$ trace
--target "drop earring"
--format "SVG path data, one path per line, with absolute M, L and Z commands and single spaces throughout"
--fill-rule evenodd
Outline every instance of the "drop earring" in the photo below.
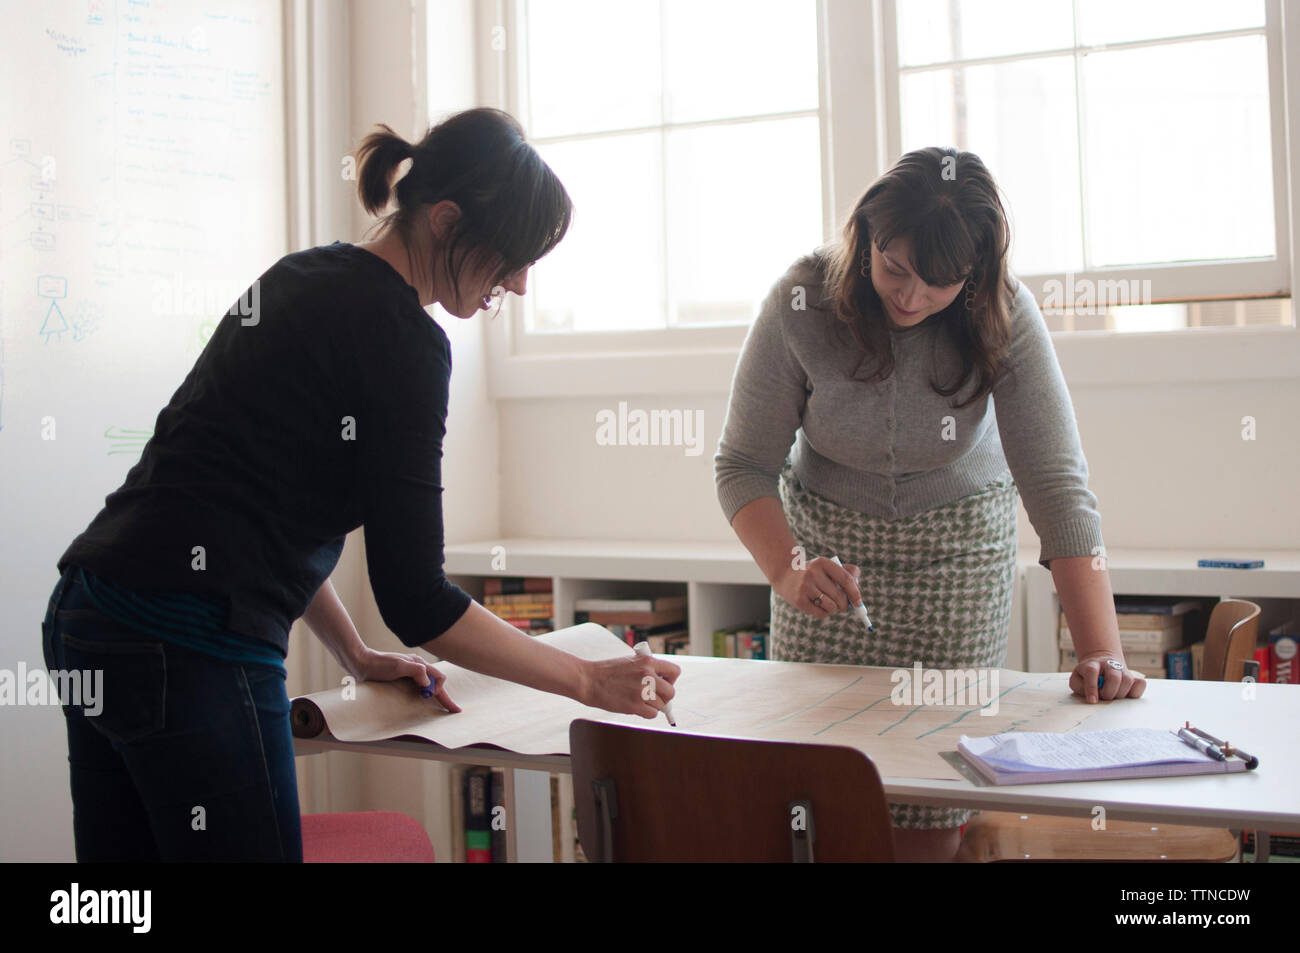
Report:
M 864 278 L 870 278 L 870 252 L 869 248 L 863 248 L 861 252 L 860 275 Z
M 967 279 L 965 286 L 965 297 L 964 304 L 967 311 L 972 311 L 974 306 L 974 300 L 976 292 L 976 284 L 974 274 Z

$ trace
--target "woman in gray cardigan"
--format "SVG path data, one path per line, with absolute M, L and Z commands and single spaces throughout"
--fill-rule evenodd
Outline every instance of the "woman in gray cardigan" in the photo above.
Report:
M 1051 570 L 1080 660 L 1068 684 L 1088 701 L 1140 696 L 1146 683 L 1124 664 L 1097 510 L 1069 396 L 1043 319 L 1029 290 L 1007 272 L 1009 229 L 996 184 L 977 155 L 932 147 L 907 154 L 862 195 L 839 242 L 798 260 L 772 289 L 742 348 L 715 465 L 719 500 L 733 528 L 772 584 L 772 658 L 791 661 L 934 668 L 997 668 L 1005 664 L 1017 545 L 1017 501 L 1021 496 L 1041 542 L 1040 564 Z M 970 811 L 891 803 L 898 859 L 951 859 Z M 876 630 L 868 631 L 848 609 L 864 600 Z

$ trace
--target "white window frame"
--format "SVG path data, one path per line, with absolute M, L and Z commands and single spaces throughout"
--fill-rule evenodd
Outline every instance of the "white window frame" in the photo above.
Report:
M 1270 139 L 1272 150 L 1275 258 L 1269 259 L 1144 265 L 1083 269 L 1076 273 L 1054 272 L 1017 275 L 1043 305 L 1043 289 L 1049 281 L 1058 281 L 1058 287 L 1071 288 L 1071 281 L 1088 281 L 1095 287 L 1106 281 L 1150 281 L 1152 303 L 1281 296 L 1290 294 L 1290 263 L 1286 175 L 1286 129 L 1281 50 L 1281 16 L 1279 0 L 1265 0 L 1265 41 L 1268 63 L 1268 89 L 1270 104 Z M 897 0 L 884 0 L 885 94 L 888 151 L 891 156 L 901 156 L 901 68 L 897 43 Z M 1193 35 L 1040 51 L 962 60 L 962 65 L 971 66 L 1028 60 L 1050 55 L 1071 56 L 1078 77 L 1083 56 L 1090 52 L 1170 44 L 1196 38 Z M 951 63 L 937 63 L 911 69 L 928 70 L 947 68 Z M 1226 35 L 1257 33 L 1253 30 L 1218 31 Z M 1080 168 L 1086 182 L 1085 158 L 1080 155 Z M 1084 208 L 1082 221 L 1087 228 L 1087 212 Z
M 672 328 L 632 332 L 566 334 L 572 346 L 561 352 L 529 353 L 519 346 L 523 310 L 508 295 L 500 317 L 485 320 L 489 393 L 496 398 L 608 396 L 632 393 L 728 393 L 738 353 L 749 327 Z M 825 240 L 835 236 L 865 188 L 898 156 L 897 79 L 892 0 L 812 0 L 817 5 Z M 1070 386 L 1288 379 L 1300 378 L 1300 328 L 1266 326 L 1210 328 L 1152 332 L 1082 331 L 1052 332 L 1059 360 Z M 1278 236 L 1276 262 L 1141 269 L 1141 277 L 1152 281 L 1153 298 L 1244 297 L 1230 285 L 1233 271 L 1244 280 L 1268 273 L 1278 294 L 1288 294 L 1300 266 L 1296 226 L 1300 218 L 1300 3 L 1265 0 Z M 519 31 L 518 0 L 480 0 L 477 8 L 479 102 L 517 113 L 518 62 L 511 50 Z M 507 53 L 491 51 L 487 38 L 503 26 Z M 1036 295 L 1051 275 L 1020 276 Z M 1118 269 L 1097 269 L 1073 277 L 1116 278 Z M 1195 278 L 1195 269 L 1217 270 L 1212 280 Z

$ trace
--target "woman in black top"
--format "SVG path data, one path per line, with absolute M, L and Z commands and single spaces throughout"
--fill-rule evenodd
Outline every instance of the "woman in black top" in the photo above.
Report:
M 78 860 L 211 859 L 301 860 L 301 840 L 284 665 L 290 625 L 300 616 L 353 677 L 375 680 L 412 679 L 455 713 L 437 669 L 417 655 L 368 650 L 328 580 L 348 532 L 363 524 L 369 576 L 383 620 L 406 646 L 422 646 L 449 662 L 606 709 L 653 718 L 670 698 L 680 669 L 670 662 L 639 657 L 590 662 L 536 641 L 477 604 L 444 576 L 441 463 L 451 364 L 449 338 L 424 309 L 436 301 L 457 318 L 470 318 L 505 290 L 525 294 L 528 268 L 563 239 L 572 212 L 568 195 L 507 113 L 477 108 L 446 119 L 413 146 L 385 127 L 365 139 L 357 152 L 359 197 L 373 215 L 397 200 L 374 241 L 323 246 L 287 255 L 268 270 L 226 314 L 188 376 L 159 415 L 154 435 L 122 486 L 63 555 L 43 629 L 45 657 L 50 671 L 102 672 L 102 690 L 66 708 Z M 642 678 L 655 677 L 656 699 L 643 701 Z M 392 189 L 393 174 L 406 158 L 412 165 Z

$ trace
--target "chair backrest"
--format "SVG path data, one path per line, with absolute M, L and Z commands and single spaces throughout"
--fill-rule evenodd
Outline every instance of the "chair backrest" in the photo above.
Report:
M 776 862 L 803 861 L 893 861 L 894 855 L 890 817 L 879 774 L 866 754 L 848 747 L 704 736 L 578 719 L 570 725 L 570 747 L 579 840 L 590 861 Z
M 1258 604 L 1244 600 L 1221 600 L 1212 611 L 1207 629 L 1201 675 L 1201 680 L 1241 681 L 1243 674 L 1243 663 L 1253 657 L 1261 609 Z

